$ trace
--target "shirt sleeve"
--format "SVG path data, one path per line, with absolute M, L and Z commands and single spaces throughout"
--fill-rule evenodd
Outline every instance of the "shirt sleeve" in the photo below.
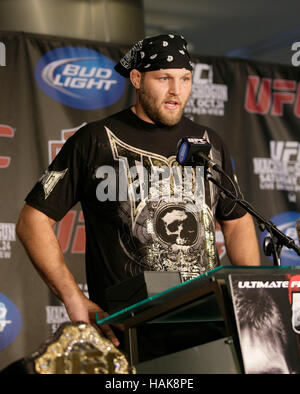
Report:
M 38 181 L 25 199 L 26 203 L 41 211 L 54 220 L 59 221 L 80 199 L 81 192 L 83 187 L 82 183 L 84 178 L 84 169 L 81 150 L 78 147 L 76 135 L 77 131 L 74 136 L 70 137 L 65 143 L 53 161 L 43 175 Z
M 232 181 L 235 185 L 235 188 L 226 176 L 221 175 L 221 185 L 230 191 L 239 198 L 243 198 L 239 187 L 236 175 L 234 170 L 233 165 L 232 159 L 226 146 L 223 144 L 222 148 L 222 152 L 223 160 L 222 167 L 225 173 L 230 177 Z M 227 197 L 222 197 L 222 192 L 217 206 L 216 215 L 217 220 L 230 220 L 240 218 L 246 214 L 246 210 L 238 204 L 234 202 L 231 198 Z

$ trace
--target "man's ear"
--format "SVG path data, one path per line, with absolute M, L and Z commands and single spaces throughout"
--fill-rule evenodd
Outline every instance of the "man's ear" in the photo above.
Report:
M 141 75 L 140 71 L 133 69 L 130 73 L 130 78 L 131 82 L 135 88 L 136 89 L 140 89 Z

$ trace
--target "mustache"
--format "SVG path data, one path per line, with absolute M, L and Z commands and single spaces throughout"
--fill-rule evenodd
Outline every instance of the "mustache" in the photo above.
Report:
M 166 102 L 175 102 L 177 104 L 182 105 L 182 103 L 180 99 L 181 98 L 175 97 L 171 96 L 173 97 L 168 97 L 162 101 L 165 103 Z

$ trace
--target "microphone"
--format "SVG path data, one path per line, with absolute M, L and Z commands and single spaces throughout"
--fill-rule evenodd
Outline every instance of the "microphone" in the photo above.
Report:
M 180 139 L 177 145 L 177 154 L 176 159 L 179 164 L 183 166 L 208 165 L 213 169 L 218 171 L 222 171 L 218 164 L 212 161 L 208 156 L 211 149 L 211 145 L 207 141 L 207 140 L 203 138 L 190 136 L 191 137 L 184 137 Z
M 229 182 L 232 186 L 232 190 L 234 191 L 235 199 L 239 199 L 238 186 L 224 170 L 216 163 L 208 157 L 208 155 L 211 149 L 211 146 L 206 139 L 198 137 L 190 137 L 184 137 L 180 139 L 177 145 L 177 154 L 176 159 L 179 164 L 183 166 L 191 166 L 204 165 L 205 169 L 205 178 L 215 184 L 222 189 L 221 196 L 225 197 L 226 193 L 224 194 L 225 191 L 219 183 L 216 183 L 216 181 L 212 176 L 212 174 L 207 171 L 207 166 L 214 170 L 223 175 Z M 232 209 L 228 214 L 234 209 L 235 204 Z
M 296 219 L 296 231 L 298 239 L 299 244 L 300 246 L 300 217 Z

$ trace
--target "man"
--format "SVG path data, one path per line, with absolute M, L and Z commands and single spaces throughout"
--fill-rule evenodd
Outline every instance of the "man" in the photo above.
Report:
M 89 322 L 89 311 L 106 310 L 105 289 L 144 270 L 180 270 L 187 276 L 196 276 L 219 264 L 214 240 L 215 218 L 219 220 L 224 234 L 227 252 L 233 264 L 242 265 L 259 265 L 259 255 L 254 226 L 250 215 L 227 200 L 222 200 L 216 187 L 205 182 L 205 188 L 199 201 L 190 193 L 184 192 L 181 199 L 175 200 L 173 190 L 169 196 L 154 196 L 157 184 L 150 186 L 151 193 L 142 196 L 141 192 L 146 183 L 156 176 L 155 170 L 178 167 L 175 160 L 177 141 L 187 135 L 205 137 L 212 145 L 211 155 L 229 175 L 233 175 L 229 154 L 220 139 L 212 130 L 196 124 L 182 116 L 191 91 L 192 81 L 192 67 L 186 47 L 186 42 L 182 36 L 163 35 L 144 39 L 136 44 L 116 66 L 116 70 L 131 81 L 136 90 L 137 98 L 136 104 L 130 108 L 106 119 L 86 125 L 67 141 L 47 171 L 28 195 L 17 226 L 17 232 L 37 270 L 53 292 L 62 300 L 71 320 Z M 81 202 L 85 218 L 86 234 L 86 259 L 87 279 L 90 299 L 86 298 L 79 288 L 66 264 L 53 230 L 54 226 L 77 201 Z M 117 347 L 119 342 L 110 327 L 104 325 L 102 329 Z M 189 182 L 183 177 L 183 183 Z

